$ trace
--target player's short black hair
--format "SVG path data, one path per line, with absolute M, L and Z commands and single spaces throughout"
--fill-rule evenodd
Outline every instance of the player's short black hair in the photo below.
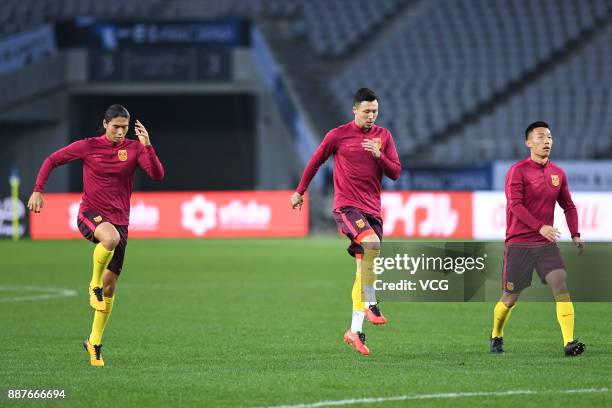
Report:
M 375 92 L 368 88 L 361 88 L 355 93 L 354 98 L 354 106 L 358 106 L 361 102 L 365 101 L 372 102 L 378 99 L 377 94 L 376 96 Z
M 528 126 L 525 131 L 525 140 L 527 140 L 529 136 L 529 133 L 536 128 L 540 127 L 544 127 L 545 128 L 550 129 L 548 123 L 547 123 L 543 121 L 535 121 Z
M 123 106 L 119 104 L 114 104 L 110 106 L 109 106 L 105 112 L 104 116 L 104 120 L 108 123 L 113 119 L 117 117 L 130 118 L 130 115 L 127 109 Z

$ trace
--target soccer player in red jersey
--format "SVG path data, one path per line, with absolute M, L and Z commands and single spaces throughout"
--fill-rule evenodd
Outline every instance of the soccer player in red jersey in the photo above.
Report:
M 586 345 L 574 339 L 574 310 L 566 284 L 566 275 L 565 264 L 556 243 L 560 236 L 559 230 L 554 227 L 554 213 L 556 201 L 563 208 L 572 239 L 580 254 L 584 249 L 584 243 L 580 237 L 577 211 L 570 194 L 566 175 L 561 168 L 549 160 L 553 139 L 547 122 L 538 121 L 529 125 L 525 131 L 526 145 L 530 150 L 530 156 L 512 166 L 507 174 L 505 192 L 507 200 L 506 211 L 506 242 L 502 275 L 503 293 L 494 310 L 494 317 L 490 348 L 492 353 L 503 353 L 503 332 L 504 326 L 522 290 L 530 286 L 534 268 L 542 281 L 550 286 L 556 302 L 556 311 L 563 338 L 564 351 L 567 356 L 575 356 L 584 352 Z
M 373 264 L 374 260 L 379 254 L 383 231 L 383 225 L 381 215 L 381 181 L 383 174 L 395 181 L 400 177 L 401 166 L 391 133 L 386 129 L 374 124 L 378 115 L 378 99 L 374 92 L 366 88 L 361 88 L 355 93 L 353 106 L 354 120 L 329 131 L 311 158 L 304 171 L 302 178 L 296 191 L 291 198 L 293 208 L 301 208 L 305 191 L 319 168 L 330 156 L 334 156 L 334 202 L 333 216 L 339 228 L 351 241 L 347 252 L 356 259 L 356 275 L 352 292 L 353 309 L 351 326 L 344 336 L 344 340 L 365 356 L 369 354 L 362 325 L 365 316 L 372 323 L 378 325 L 386 324 L 387 320 L 380 311 L 375 297 Z
M 79 140 L 53 153 L 43 162 L 34 186 L 34 190 L 28 202 L 28 209 L 38 214 L 44 205 L 42 192 L 47 179 L 54 168 L 76 160 L 83 160 L 83 193 L 77 221 L 80 232 L 87 239 L 97 244 L 93 254 L 93 272 L 89 288 L 89 299 L 91 307 L 95 309 L 91 334 L 84 342 L 84 346 L 90 356 L 91 366 L 103 366 L 104 362 L 101 355 L 103 333 L 113 308 L 115 290 L 122 267 L 127 243 L 130 208 L 130 200 L 136 168 L 141 167 L 153 180 L 160 181 L 164 176 L 164 169 L 153 148 L 146 128 L 137 120 L 135 124 L 135 132 L 139 140 L 127 139 L 130 115 L 126 108 L 120 105 L 112 105 L 106 110 L 103 121 L 105 133 L 101 136 Z

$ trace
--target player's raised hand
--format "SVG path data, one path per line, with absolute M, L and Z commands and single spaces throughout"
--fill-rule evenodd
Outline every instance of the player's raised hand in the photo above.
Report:
M 572 238 L 574 245 L 578 248 L 579 254 L 581 256 L 584 251 L 585 247 L 585 243 L 584 242 L 581 238 L 576 236 Z
M 364 139 L 362 142 L 362 147 L 367 151 L 372 153 L 373 157 L 378 158 L 376 159 L 380 158 L 381 153 L 379 148 L 377 144 L 372 140 L 368 139 Z
M 295 209 L 301 210 L 303 203 L 304 200 L 303 195 L 299 194 L 298 192 L 294 192 L 292 196 L 291 195 L 291 200 L 292 208 Z
M 146 129 L 139 120 L 136 120 L 135 126 L 135 130 L 137 137 L 138 135 L 139 140 L 145 147 L 151 145 L 149 135 Z
M 44 205 L 44 201 L 43 196 L 41 192 L 33 192 L 29 199 L 27 206 L 29 210 L 35 213 L 39 213 L 41 209 L 42 209 Z
M 541 235 L 551 242 L 555 242 L 559 239 L 561 235 L 559 230 L 552 226 L 548 225 L 544 225 L 540 228 L 539 232 Z

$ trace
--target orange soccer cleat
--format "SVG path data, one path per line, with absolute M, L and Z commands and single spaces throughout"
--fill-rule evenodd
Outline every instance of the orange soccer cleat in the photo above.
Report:
M 93 309 L 97 311 L 104 312 L 106 308 L 105 303 L 103 299 L 103 289 L 100 287 L 95 287 L 89 286 L 89 301 L 90 305 Z
M 365 309 L 365 314 L 368 321 L 375 325 L 383 325 L 387 324 L 387 320 L 384 316 L 380 311 L 377 304 L 374 304 Z
M 93 345 L 90 343 L 88 338 L 86 338 L 83 343 L 84 348 L 88 353 L 90 357 L 90 362 L 92 366 L 97 366 L 101 367 L 104 366 L 104 362 L 102 358 L 101 353 L 102 345 Z
M 353 346 L 356 350 L 358 352 L 363 355 L 367 356 L 370 352 L 368 348 L 365 344 L 365 334 L 361 332 L 357 332 L 355 333 L 350 331 L 350 328 L 344 335 L 344 341 L 349 344 Z

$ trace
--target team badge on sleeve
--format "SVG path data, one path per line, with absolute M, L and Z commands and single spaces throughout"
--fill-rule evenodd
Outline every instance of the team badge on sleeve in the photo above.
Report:
M 551 175 L 551 179 L 552 185 L 556 187 L 560 185 L 560 179 L 558 175 Z
M 510 291 L 514 290 L 514 286 L 513 282 L 507 282 L 506 287 L 507 290 Z
M 101 216 L 97 216 L 93 218 L 94 222 L 98 223 L 102 221 L 102 217 Z
M 123 150 L 118 150 L 117 154 L 120 161 L 126 161 L 128 158 L 127 150 L 125 149 L 121 149 Z
M 364 228 L 365 227 L 365 223 L 363 219 L 359 219 L 356 221 L 356 225 L 360 228 Z

